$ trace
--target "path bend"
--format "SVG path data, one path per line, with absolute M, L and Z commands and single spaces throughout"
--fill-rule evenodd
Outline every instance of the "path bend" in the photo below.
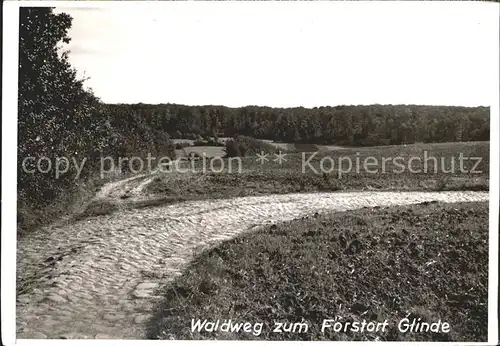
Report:
M 454 202 L 488 201 L 488 192 L 368 192 L 293 194 L 247 197 L 219 200 L 190 201 L 172 205 L 138 209 L 122 210 L 114 214 L 88 218 L 68 225 L 53 227 L 44 232 L 29 234 L 18 242 L 18 287 L 27 287 L 26 291 L 17 296 L 17 337 L 21 339 L 36 338 L 88 338 L 145 339 L 146 323 L 161 298 L 155 295 L 156 289 L 178 276 L 198 251 L 261 225 L 288 220 L 317 212 L 342 211 L 366 207 L 414 204 L 427 201 Z

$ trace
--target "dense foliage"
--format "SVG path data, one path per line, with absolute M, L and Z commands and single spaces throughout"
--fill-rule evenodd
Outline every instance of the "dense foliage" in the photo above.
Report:
M 269 153 L 274 153 L 277 151 L 275 147 L 269 144 L 262 141 L 257 140 L 251 137 L 237 135 L 233 139 L 226 142 L 226 149 L 225 147 L 227 157 L 234 157 L 254 155 L 262 152 Z
M 24 226 L 27 218 L 32 218 L 34 212 L 44 214 L 41 209 L 56 200 L 69 199 L 79 189 L 80 184 L 95 175 L 100 166 L 99 156 L 103 155 L 117 157 L 121 155 L 142 156 L 146 152 L 171 151 L 173 148 L 167 138 L 157 133 L 157 128 L 150 127 L 136 115 L 123 112 L 119 117 L 113 116 L 113 110 L 104 105 L 88 90 L 83 87 L 83 80 L 78 79 L 75 71 L 71 66 L 68 59 L 68 52 L 62 52 L 62 46 L 70 41 L 68 31 L 71 26 L 72 18 L 65 13 L 55 14 L 51 8 L 20 8 L 19 44 L 18 147 L 18 183 L 19 223 Z M 66 171 L 66 161 L 60 161 L 60 175 L 55 177 L 55 162 L 58 157 L 67 159 L 70 164 Z M 83 168 L 79 174 L 74 163 Z
M 302 108 L 277 108 L 250 106 L 239 108 L 230 108 L 222 106 L 188 106 L 172 104 L 149 105 L 145 104 L 133 104 L 108 105 L 118 115 L 127 112 L 137 112 L 148 124 L 175 138 L 196 138 L 200 136 L 215 135 L 231 137 L 237 134 L 263 139 L 272 139 L 277 141 L 360 146 L 402 144 L 420 142 L 429 143 L 433 142 L 484 141 L 489 140 L 489 108 L 485 107 L 420 106 L 414 105 L 381 105 L 322 107 L 310 109 Z
M 55 15 L 49 8 L 21 8 L 20 13 L 18 126 L 19 139 L 18 152 L 18 183 L 21 200 L 39 195 L 43 195 L 50 200 L 56 191 L 52 188 L 53 182 L 48 179 L 49 174 L 28 174 L 21 169 L 23 161 L 26 157 L 46 157 L 52 159 L 58 156 L 74 157 L 78 160 L 83 158 L 91 144 L 98 148 L 103 145 L 102 140 L 104 136 L 97 133 L 104 130 L 102 123 L 97 115 L 99 108 L 99 102 L 93 95 L 83 89 L 81 80 L 76 79 L 76 73 L 69 64 L 67 53 L 59 54 L 57 46 L 60 41 L 69 43 L 67 32 L 71 24 L 71 18 L 65 14 Z M 25 161 L 25 168 L 30 171 L 37 169 L 35 160 Z M 100 137 L 102 141 L 91 143 L 85 140 L 91 136 Z M 64 176 L 59 184 L 69 183 Z M 47 168 L 48 163 L 44 161 L 43 171 Z M 69 178 L 72 172 L 65 174 Z

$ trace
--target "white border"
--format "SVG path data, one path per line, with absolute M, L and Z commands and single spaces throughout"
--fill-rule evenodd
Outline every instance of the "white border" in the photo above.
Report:
M 496 43 L 497 47 L 491 72 L 496 78 L 488 88 L 491 92 L 490 121 L 490 178 L 489 185 L 490 189 L 489 216 L 489 265 L 488 308 L 489 334 L 488 339 L 491 345 L 498 345 L 500 337 L 498 328 L 500 323 L 498 307 L 499 291 L 498 265 L 499 263 L 499 229 L 500 195 L 500 173 L 499 169 L 500 153 L 499 149 L 500 145 L 500 58 L 499 44 L 500 28 L 500 24 L 497 20 L 496 34 L 497 33 Z M 500 19 L 500 6 L 496 2 L 496 16 Z
M 3 45 L 2 136 L 3 140 L 2 151 L 2 201 L 1 205 L 2 221 L 2 247 L 1 256 L 2 264 L 1 277 L 2 281 L 1 292 L 1 322 L 2 342 L 6 345 L 52 345 L 69 344 L 126 345 L 146 345 L 157 344 L 162 341 L 147 340 L 143 341 L 121 340 L 30 340 L 20 339 L 16 341 L 15 334 L 15 300 L 16 268 L 10 263 L 16 263 L 16 228 L 17 183 L 17 142 L 17 109 L 18 33 L 19 7 L 25 6 L 40 7 L 103 7 L 126 6 L 146 6 L 159 3 L 155 1 L 44 1 L 5 1 L 3 10 Z M 499 166 L 500 155 L 499 146 L 500 85 L 499 52 L 497 48 L 491 73 L 496 76 L 496 81 L 486 89 L 491 91 L 490 136 L 490 204 L 489 263 L 489 326 L 488 342 L 476 343 L 469 342 L 451 343 L 458 345 L 492 345 L 498 343 L 498 253 L 499 199 L 500 195 Z M 236 341 L 168 341 L 168 343 L 185 345 L 193 343 L 202 344 L 211 343 L 229 344 Z M 211 4 L 204 2 L 169 2 L 169 6 L 210 6 Z M 286 6 L 290 4 L 272 2 L 258 3 L 252 2 L 259 6 Z M 482 3 L 483 6 L 491 6 L 498 16 L 500 7 L 498 3 Z M 365 342 L 336 342 L 332 341 L 327 343 L 357 345 Z M 415 345 L 415 342 L 385 342 L 389 344 Z M 270 341 L 253 341 L 252 344 L 270 344 Z M 230 6 L 237 6 L 236 1 L 223 3 Z M 279 344 L 297 344 L 302 342 L 288 342 L 284 341 Z M 450 345 L 450 342 L 437 342 L 436 345 Z M 497 34 L 500 29 L 497 22 Z M 440 5 L 447 6 L 448 2 Z M 498 39 L 494 44 L 498 46 Z
M 4 2 L 3 13 L 3 54 L 2 69 L 3 73 L 2 94 L 2 169 L 1 238 L 1 322 L 2 342 L 6 345 L 12 345 L 15 339 L 16 322 L 14 318 L 16 310 L 16 268 L 16 264 L 17 230 L 17 127 L 18 71 L 18 47 L 19 29 L 18 25 L 19 19 L 18 10 L 19 4 L 10 2 Z

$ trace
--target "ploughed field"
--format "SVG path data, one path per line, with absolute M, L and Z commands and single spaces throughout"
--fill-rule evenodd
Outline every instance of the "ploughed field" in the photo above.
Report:
M 243 339 L 266 340 L 379 340 L 418 341 L 486 341 L 488 320 L 488 204 L 484 202 L 444 204 L 426 202 L 418 205 L 365 208 L 354 211 L 320 214 L 267 227 L 255 232 L 239 236 L 199 255 L 182 275 L 163 290 L 164 301 L 150 326 L 149 337 L 165 339 Z M 192 329 L 193 320 L 198 323 L 219 321 L 219 325 L 230 319 L 233 324 L 247 322 L 253 325 L 263 324 L 260 334 L 256 328 L 248 332 L 209 331 Z M 415 332 L 398 329 L 398 323 L 406 317 L 408 321 L 449 323 L 449 332 Z M 357 323 L 386 321 L 387 327 L 376 332 L 352 331 L 349 326 Z M 288 323 L 302 322 L 308 325 L 307 333 L 296 325 L 295 332 L 273 332 L 277 322 Z M 335 332 L 331 327 L 321 331 L 323 320 L 340 318 L 346 331 Z

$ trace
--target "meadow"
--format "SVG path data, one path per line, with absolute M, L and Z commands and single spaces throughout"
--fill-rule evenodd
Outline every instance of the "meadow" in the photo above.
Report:
M 271 140 L 262 140 L 265 142 L 274 146 L 279 150 L 292 152 L 296 151 L 301 152 L 327 151 L 336 150 L 346 148 L 342 146 L 330 145 L 325 145 L 301 143 L 296 143 L 278 142 Z
M 157 174 L 146 188 L 146 192 L 156 197 L 170 197 L 176 200 L 208 198 L 224 198 L 240 196 L 282 193 L 340 191 L 431 191 L 464 190 L 485 191 L 489 190 L 489 142 L 466 142 L 460 143 L 421 144 L 374 147 L 344 148 L 313 153 L 287 152 L 281 164 L 274 161 L 277 157 L 271 153 L 262 164 L 255 155 L 241 158 L 241 172 L 230 171 L 227 157 L 223 162 L 224 167 L 217 161 L 214 165 L 215 169 L 225 168 L 219 173 L 209 171 L 202 173 L 202 159 L 189 164 L 189 172 L 185 173 L 170 172 Z M 476 157 L 481 159 L 465 161 L 461 168 L 459 158 L 460 152 L 465 157 Z M 401 172 L 401 167 L 392 159 L 397 157 L 406 165 L 405 171 Z M 207 147 L 189 147 L 202 156 Z M 361 163 L 367 159 L 371 162 L 375 160 L 379 164 L 365 166 Z M 221 150 L 220 146 L 208 151 L 207 157 L 211 157 L 212 151 Z M 407 166 L 413 156 L 421 159 L 411 161 L 411 172 Z M 352 163 L 353 169 L 347 173 L 348 161 Z M 435 157 L 436 161 L 429 159 L 426 165 L 424 157 Z M 356 169 L 356 159 L 360 162 L 360 169 Z M 339 160 L 343 160 L 341 166 L 334 166 Z M 330 164 L 333 159 L 334 165 L 332 170 Z M 325 170 L 321 170 L 322 159 Z M 383 159 L 387 160 L 382 168 Z

